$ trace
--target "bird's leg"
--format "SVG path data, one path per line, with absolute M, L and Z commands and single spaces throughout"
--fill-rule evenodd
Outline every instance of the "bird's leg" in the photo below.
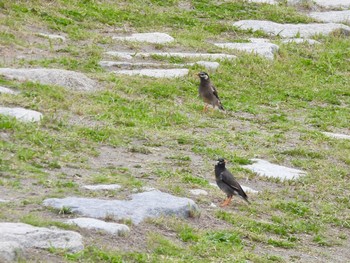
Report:
M 206 103 L 203 109 L 203 112 L 207 112 L 208 103 L 207 105 Z
M 227 198 L 226 198 L 222 204 L 220 204 L 220 207 L 224 207 L 228 205 L 231 201 L 232 200 L 232 196 Z

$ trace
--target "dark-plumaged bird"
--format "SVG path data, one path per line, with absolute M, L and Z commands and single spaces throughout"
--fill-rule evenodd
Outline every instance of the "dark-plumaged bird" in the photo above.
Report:
M 216 182 L 218 186 L 222 191 L 226 193 L 227 197 L 224 201 L 220 206 L 222 207 L 226 206 L 230 203 L 233 196 L 234 195 L 238 195 L 243 198 L 246 202 L 251 203 L 248 201 L 248 197 L 240 185 L 229 170 L 227 170 L 225 166 L 226 162 L 223 158 L 219 158 L 217 163 L 215 166 L 215 172 Z
M 207 109 L 208 105 L 212 105 L 213 109 L 217 106 L 220 110 L 224 111 L 224 109 L 218 96 L 217 90 L 216 90 L 215 86 L 211 83 L 209 75 L 205 72 L 199 72 L 198 75 L 200 79 L 200 83 L 198 91 L 199 91 L 199 95 L 203 100 L 205 102 L 205 106 L 203 110 L 204 111 L 208 110 Z

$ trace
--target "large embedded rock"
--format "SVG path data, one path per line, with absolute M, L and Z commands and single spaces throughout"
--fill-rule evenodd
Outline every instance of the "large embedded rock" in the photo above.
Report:
M 29 248 L 36 248 L 45 249 L 52 248 L 65 249 L 71 252 L 77 252 L 83 249 L 82 236 L 78 233 L 72 231 L 68 231 L 56 229 L 52 229 L 41 227 L 35 227 L 27 224 L 19 223 L 0 223 L 0 262 L 9 261 L 14 261 L 17 253 L 17 251 L 24 251 Z
M 1 86 L 0 87 L 0 93 L 10 94 L 15 95 L 19 93 L 18 91 L 15 91 L 11 89 Z
M 74 218 L 76 219 L 71 219 L 67 221 L 68 224 L 72 224 L 76 225 L 81 228 L 86 228 L 86 229 L 102 231 L 111 234 L 120 235 L 124 235 L 131 231 L 130 230 L 129 227 L 123 224 L 120 224 L 108 222 L 104 222 L 104 221 L 92 218 Z
M 135 75 L 136 75 L 159 78 L 171 78 L 182 77 L 188 75 L 189 70 L 187 69 L 137 69 L 133 70 L 122 70 L 114 71 L 115 74 L 130 75 L 130 76 Z
M 186 198 L 178 197 L 155 190 L 131 195 L 131 200 L 107 200 L 91 198 L 68 197 L 63 199 L 53 198 L 44 200 L 44 205 L 59 209 L 66 208 L 70 208 L 73 213 L 77 213 L 84 216 L 103 219 L 107 217 L 114 218 L 115 220 L 126 219 L 130 219 L 133 223 L 137 224 L 148 218 L 154 218 L 166 215 L 174 215 L 180 217 L 187 217 L 191 216 L 191 213 L 197 211 L 198 207 L 193 200 Z
M 0 68 L 0 75 L 2 75 L 9 79 L 13 80 L 24 81 L 28 81 L 37 82 L 41 84 L 61 86 L 71 90 L 80 91 L 93 91 L 97 89 L 97 83 L 83 74 L 78 72 L 59 69 L 53 69 L 41 68 L 29 69 L 23 68 L 19 69 L 7 68 Z
M 297 178 L 306 174 L 307 173 L 301 170 L 273 164 L 265 160 L 259 159 L 251 159 L 254 163 L 250 165 L 246 165 L 242 167 L 250 170 L 260 176 L 272 177 L 273 178 L 278 178 L 282 180 L 288 180 L 297 179 Z
M 329 8 L 350 8 L 350 0 L 313 0 L 316 4 L 322 7 Z M 303 0 L 298 0 L 301 1 Z
M 140 53 L 132 52 L 109 51 L 105 53 L 108 55 L 113 56 L 125 59 L 133 59 L 133 57 L 150 57 L 154 56 L 167 57 L 175 57 L 186 58 L 197 59 L 195 58 L 204 59 L 214 59 L 212 60 L 221 59 L 235 59 L 236 57 L 237 56 L 227 54 L 215 53 L 193 53 L 171 52 L 138 52 Z
M 325 132 L 321 132 L 328 137 L 338 139 L 350 139 L 350 135 L 343 134 L 337 133 Z
M 42 119 L 43 115 L 42 113 L 32 110 L 30 110 L 22 108 L 16 108 L 0 107 L 0 114 L 12 117 L 15 117 L 17 120 L 25 122 L 38 122 Z
M 274 58 L 274 54 L 279 51 L 279 47 L 275 44 L 267 42 L 254 42 L 252 43 L 215 43 L 216 46 L 223 48 L 233 49 L 246 52 L 248 53 L 252 53 L 257 54 L 271 60 L 275 59 Z
M 319 12 L 312 12 L 308 14 L 311 17 L 319 21 L 324 22 L 344 23 L 350 23 L 350 10 L 345 10 L 343 11 L 339 11 Z
M 319 34 L 327 35 L 336 30 L 341 30 L 350 33 L 350 27 L 342 24 L 330 23 L 323 24 L 321 23 L 299 24 L 281 24 L 269 21 L 259 20 L 242 20 L 232 24 L 239 29 L 256 31 L 260 30 L 268 34 L 276 36 L 280 36 L 284 38 L 289 38 L 298 37 L 307 38 Z
M 113 39 L 120 40 L 136 42 L 145 42 L 157 44 L 163 44 L 171 42 L 175 41 L 174 40 L 174 38 L 169 35 L 165 33 L 153 32 L 155 33 L 139 33 L 133 34 L 130 36 L 119 36 L 113 37 Z

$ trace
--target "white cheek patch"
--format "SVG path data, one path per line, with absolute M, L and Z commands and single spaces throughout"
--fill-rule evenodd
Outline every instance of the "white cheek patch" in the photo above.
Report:
M 204 75 L 204 79 L 207 80 L 209 78 L 208 75 Z

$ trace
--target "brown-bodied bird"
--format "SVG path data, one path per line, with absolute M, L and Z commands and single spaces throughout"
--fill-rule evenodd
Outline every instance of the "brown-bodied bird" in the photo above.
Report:
M 204 111 L 206 111 L 209 103 L 214 109 L 216 105 L 219 109 L 224 111 L 224 109 L 218 96 L 218 95 L 217 91 L 215 87 L 211 82 L 209 76 L 206 72 L 199 72 L 198 75 L 200 79 L 200 83 L 198 91 L 199 91 L 199 95 L 203 100 L 205 102 L 205 106 L 203 110 Z
M 223 158 L 218 158 L 218 162 L 215 166 L 215 172 L 216 182 L 220 189 L 227 194 L 227 197 L 221 205 L 220 204 L 221 207 L 226 206 L 230 203 L 233 196 L 234 195 L 238 195 L 242 197 L 246 202 L 251 203 L 248 201 L 248 197 L 240 185 L 229 170 L 227 170 L 225 166 L 226 162 Z

